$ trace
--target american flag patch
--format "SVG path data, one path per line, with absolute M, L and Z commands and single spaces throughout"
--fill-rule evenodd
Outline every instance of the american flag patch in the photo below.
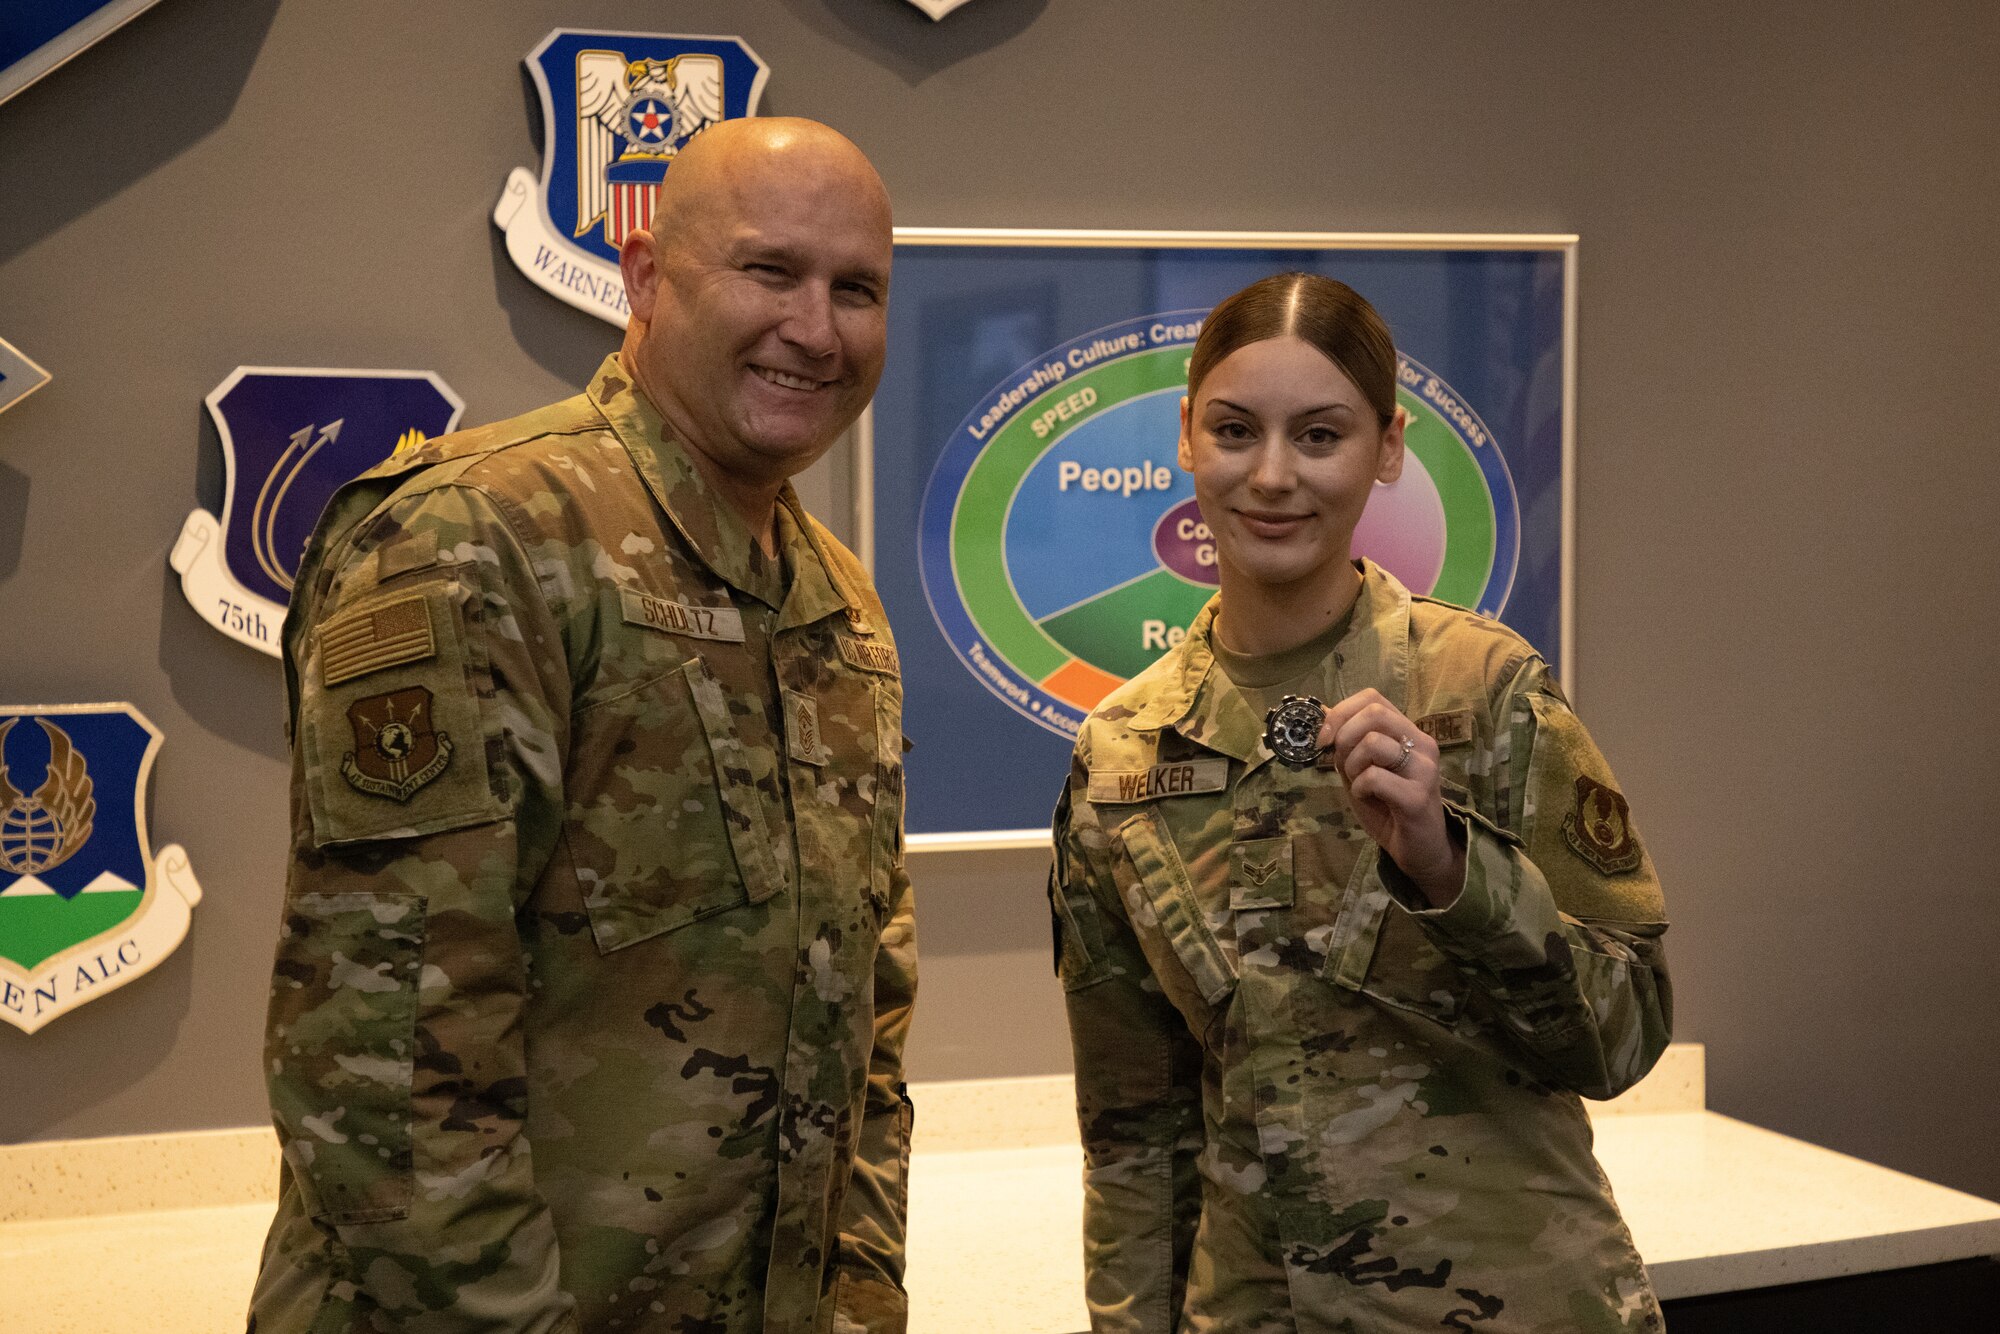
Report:
M 383 604 L 340 613 L 322 625 L 318 631 L 322 684 L 330 686 L 392 666 L 429 658 L 437 652 L 428 606 L 422 594 L 415 594 Z

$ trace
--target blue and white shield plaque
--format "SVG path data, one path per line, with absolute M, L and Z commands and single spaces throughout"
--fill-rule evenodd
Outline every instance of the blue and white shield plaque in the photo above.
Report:
M 545 145 L 540 181 L 524 167 L 511 171 L 493 215 L 515 264 L 538 287 L 621 328 L 630 316 L 617 260 L 621 243 L 631 231 L 649 225 L 657 191 L 677 154 L 696 133 L 720 120 L 754 115 L 769 69 L 741 38 L 556 29 L 525 60 L 540 93 Z
M 0 706 L 0 1019 L 30 1034 L 61 1014 L 130 982 L 166 959 L 185 937 L 202 892 L 181 846 L 150 850 L 144 810 L 145 789 L 162 734 L 131 705 Z
M 464 405 L 458 396 L 436 373 L 422 371 L 241 367 L 205 398 L 225 455 L 226 487 L 222 519 L 200 508 L 189 515 L 170 557 L 189 602 L 204 619 L 232 638 L 275 656 L 281 652 L 280 632 L 299 561 L 323 507 L 339 487 L 388 458 L 454 428 Z

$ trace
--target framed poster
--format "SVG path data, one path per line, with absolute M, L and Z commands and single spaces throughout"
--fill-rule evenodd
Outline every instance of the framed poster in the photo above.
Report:
M 1413 589 L 1502 619 L 1537 647 L 1567 683 L 1572 655 L 1570 548 L 1576 237 L 1529 236 L 897 230 L 888 363 L 861 441 L 857 471 L 858 538 L 894 624 L 906 680 L 907 816 L 912 848 L 959 849 L 1042 845 L 1078 727 L 1095 703 L 1176 643 L 1216 588 L 1215 556 L 1175 449 L 1187 361 L 1205 314 L 1221 299 L 1266 274 L 1303 269 L 1342 279 L 1368 298 L 1388 321 L 1399 351 L 1398 398 L 1409 417 L 1403 478 L 1375 489 L 1354 544 Z

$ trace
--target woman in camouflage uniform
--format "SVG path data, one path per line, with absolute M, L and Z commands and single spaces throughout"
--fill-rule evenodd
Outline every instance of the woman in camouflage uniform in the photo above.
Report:
M 1409 592 L 1379 565 L 1351 559 L 1351 538 L 1373 485 L 1397 478 L 1405 451 L 1389 331 L 1366 301 L 1337 281 L 1291 273 L 1263 280 L 1216 307 L 1192 354 L 1178 450 L 1219 553 L 1220 590 L 1179 646 L 1107 699 L 1085 724 L 1058 812 L 1052 899 L 1073 1037 L 1086 1165 L 1087 1292 L 1097 1334 L 1659 1330 L 1659 1306 L 1596 1160 L 1580 1096 L 1607 1098 L 1643 1077 L 1669 1039 L 1670 1007 L 1660 889 L 1611 774 L 1540 656 L 1504 625 Z M 1266 711 L 1290 694 L 1328 701 L 1317 755 L 1280 763 L 1266 742 Z

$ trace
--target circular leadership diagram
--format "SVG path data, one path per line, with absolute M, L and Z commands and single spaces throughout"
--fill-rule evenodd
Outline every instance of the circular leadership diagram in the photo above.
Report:
M 1023 366 L 982 399 L 948 439 L 925 489 L 919 524 L 919 567 L 926 596 L 941 632 L 970 673 L 1008 706 L 1059 735 L 1074 737 L 1090 708 L 1177 643 L 1217 587 L 1216 551 L 1194 500 L 1191 477 L 1177 467 L 1178 407 L 1203 310 L 1148 315 L 1086 333 Z M 1397 483 L 1377 486 L 1356 530 L 1354 548 L 1393 573 L 1412 590 L 1499 617 L 1511 589 L 1519 550 L 1520 520 L 1515 488 L 1494 439 L 1471 405 L 1422 364 L 1401 356 L 1397 399 L 1408 413 L 1406 466 Z

